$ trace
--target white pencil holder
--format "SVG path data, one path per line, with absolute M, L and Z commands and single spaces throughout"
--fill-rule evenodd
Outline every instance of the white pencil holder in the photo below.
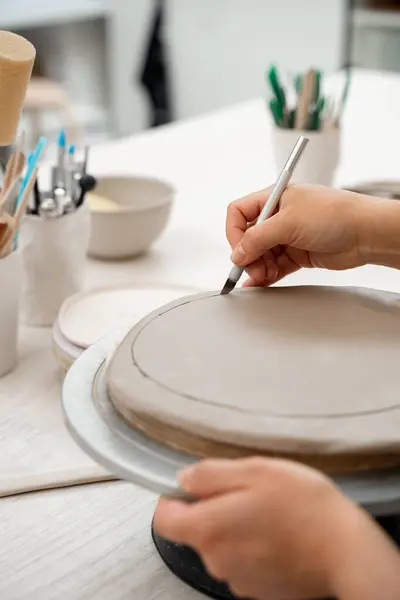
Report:
M 82 289 L 86 258 L 90 235 L 90 212 L 86 204 L 74 212 L 54 219 L 45 219 L 32 215 L 26 215 L 22 223 L 18 241 L 21 254 L 23 271 L 22 284 L 21 312 L 24 323 L 33 326 L 51 326 L 56 319 L 59 309 L 66 298 L 76 293 Z
M 0 377 L 1 377 L 12 371 L 17 362 L 18 330 L 22 271 L 21 266 L 21 255 L 17 252 L 12 252 L 7 256 L 0 259 L 0 280 L 1 284 L 0 303 Z
M 340 129 L 336 128 L 318 131 L 301 131 L 290 129 L 274 128 L 272 140 L 276 166 L 278 173 L 282 169 L 290 154 L 299 136 L 303 135 L 310 140 L 302 156 L 297 165 L 290 183 L 313 183 L 328 186 L 332 185 L 340 158 L 340 152 L 341 138 Z

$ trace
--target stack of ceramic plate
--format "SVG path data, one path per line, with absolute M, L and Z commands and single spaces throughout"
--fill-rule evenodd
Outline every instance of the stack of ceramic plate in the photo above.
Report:
M 116 287 L 97 289 L 71 296 L 63 304 L 53 328 L 53 351 L 61 366 L 63 374 L 67 372 L 72 364 L 89 346 L 108 333 L 122 327 L 130 327 L 147 314 L 162 305 L 173 300 L 198 292 L 200 290 L 181 285 L 149 283 L 135 283 Z

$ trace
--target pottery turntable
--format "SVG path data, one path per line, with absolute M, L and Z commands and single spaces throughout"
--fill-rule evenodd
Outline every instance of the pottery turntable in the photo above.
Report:
M 388 292 L 351 288 L 307 287 L 278 287 L 265 290 L 238 290 L 225 297 L 215 293 L 200 294 L 176 300 L 152 312 L 129 331 L 125 329 L 109 334 L 86 350 L 69 371 L 63 388 L 63 404 L 69 431 L 88 454 L 115 475 L 163 495 L 185 497 L 176 481 L 177 471 L 201 457 L 237 457 L 256 454 L 287 457 L 305 462 L 330 474 L 342 491 L 376 517 L 400 544 L 400 527 L 396 515 L 400 515 L 400 412 L 398 364 L 400 341 L 400 296 Z M 178 577 L 209 596 L 223 599 L 232 598 L 228 588 L 208 577 L 198 557 L 191 549 L 171 543 L 153 533 L 154 542 L 165 563 Z

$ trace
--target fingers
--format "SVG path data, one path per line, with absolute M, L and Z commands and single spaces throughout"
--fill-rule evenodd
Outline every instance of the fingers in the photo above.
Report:
M 178 543 L 190 545 L 203 552 L 209 551 L 220 542 L 225 532 L 232 529 L 234 523 L 236 533 L 248 531 L 255 518 L 248 500 L 257 486 L 263 485 L 262 504 L 266 506 L 270 503 L 282 502 L 282 491 L 289 480 L 310 476 L 308 472 L 313 473 L 311 469 L 284 460 L 253 457 L 254 458 L 231 460 L 207 460 L 190 467 L 179 476 L 184 489 L 199 501 L 191 503 L 169 499 L 161 499 L 155 515 L 154 525 L 159 534 Z M 316 472 L 315 477 L 321 477 Z
M 268 197 L 269 189 L 256 192 L 242 198 L 230 204 L 228 207 L 226 222 L 226 235 L 232 249 L 234 249 L 240 241 L 249 224 L 255 221 L 259 215 Z
M 254 499 L 254 494 L 248 490 L 228 494 L 215 498 L 204 500 L 191 505 L 164 499 L 160 501 L 154 517 L 154 527 L 158 534 L 172 541 L 191 547 L 201 555 L 202 561 L 208 573 L 216 579 L 231 584 L 238 593 L 243 588 L 243 596 L 248 597 L 247 592 L 253 588 L 246 581 L 248 574 L 256 585 L 258 581 L 257 573 L 265 571 L 269 554 L 267 538 L 262 537 L 261 544 L 257 542 L 257 534 L 262 536 L 262 525 L 257 517 L 261 513 Z M 260 563 L 264 568 L 260 569 Z
M 302 266 L 307 266 L 307 262 L 304 258 L 301 265 L 297 264 L 294 259 L 285 252 L 275 256 L 273 252 L 266 252 L 264 256 L 246 267 L 246 271 L 249 277 L 244 283 L 242 287 L 266 287 L 278 282 L 289 275 L 294 273 L 299 270 Z
M 178 500 L 161 499 L 154 516 L 154 527 L 159 535 L 177 543 L 191 546 L 205 555 L 212 552 L 214 548 L 220 544 L 225 533 L 230 530 L 239 517 L 242 521 L 240 525 L 242 526 L 244 521 L 251 521 L 252 515 L 246 514 L 242 498 L 247 496 L 248 492 L 234 492 L 213 498 L 202 500 L 196 503 L 189 504 Z
M 192 521 L 190 514 L 191 505 L 179 500 L 174 500 L 167 498 L 160 498 L 154 517 L 154 529 L 158 534 L 167 539 L 180 544 L 188 544 L 190 535 L 188 529 L 191 525 Z
M 260 258 L 246 268 L 246 272 L 251 279 L 255 282 L 255 286 L 263 287 L 268 284 L 268 265 L 264 258 Z
M 242 460 L 217 459 L 200 461 L 181 472 L 178 476 L 180 484 L 187 493 L 196 498 L 204 498 L 242 489 L 245 487 L 249 474 L 248 460 Z
M 289 244 L 291 232 L 286 219 L 282 215 L 280 212 L 265 221 L 248 229 L 243 235 L 239 243 L 235 248 L 232 254 L 232 261 L 239 266 L 247 266 L 264 255 L 266 251 L 270 250 L 276 246 Z

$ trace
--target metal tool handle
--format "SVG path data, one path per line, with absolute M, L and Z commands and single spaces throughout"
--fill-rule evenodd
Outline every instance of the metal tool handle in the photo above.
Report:
M 302 136 L 300 136 L 289 157 L 282 171 L 277 180 L 275 185 L 262 210 L 257 220 L 257 224 L 261 223 L 269 218 L 273 215 L 284 192 L 291 178 L 295 168 L 304 150 L 308 143 L 309 139 Z M 231 270 L 229 277 L 230 280 L 237 283 L 241 277 L 244 271 L 244 267 L 239 267 L 235 265 Z

